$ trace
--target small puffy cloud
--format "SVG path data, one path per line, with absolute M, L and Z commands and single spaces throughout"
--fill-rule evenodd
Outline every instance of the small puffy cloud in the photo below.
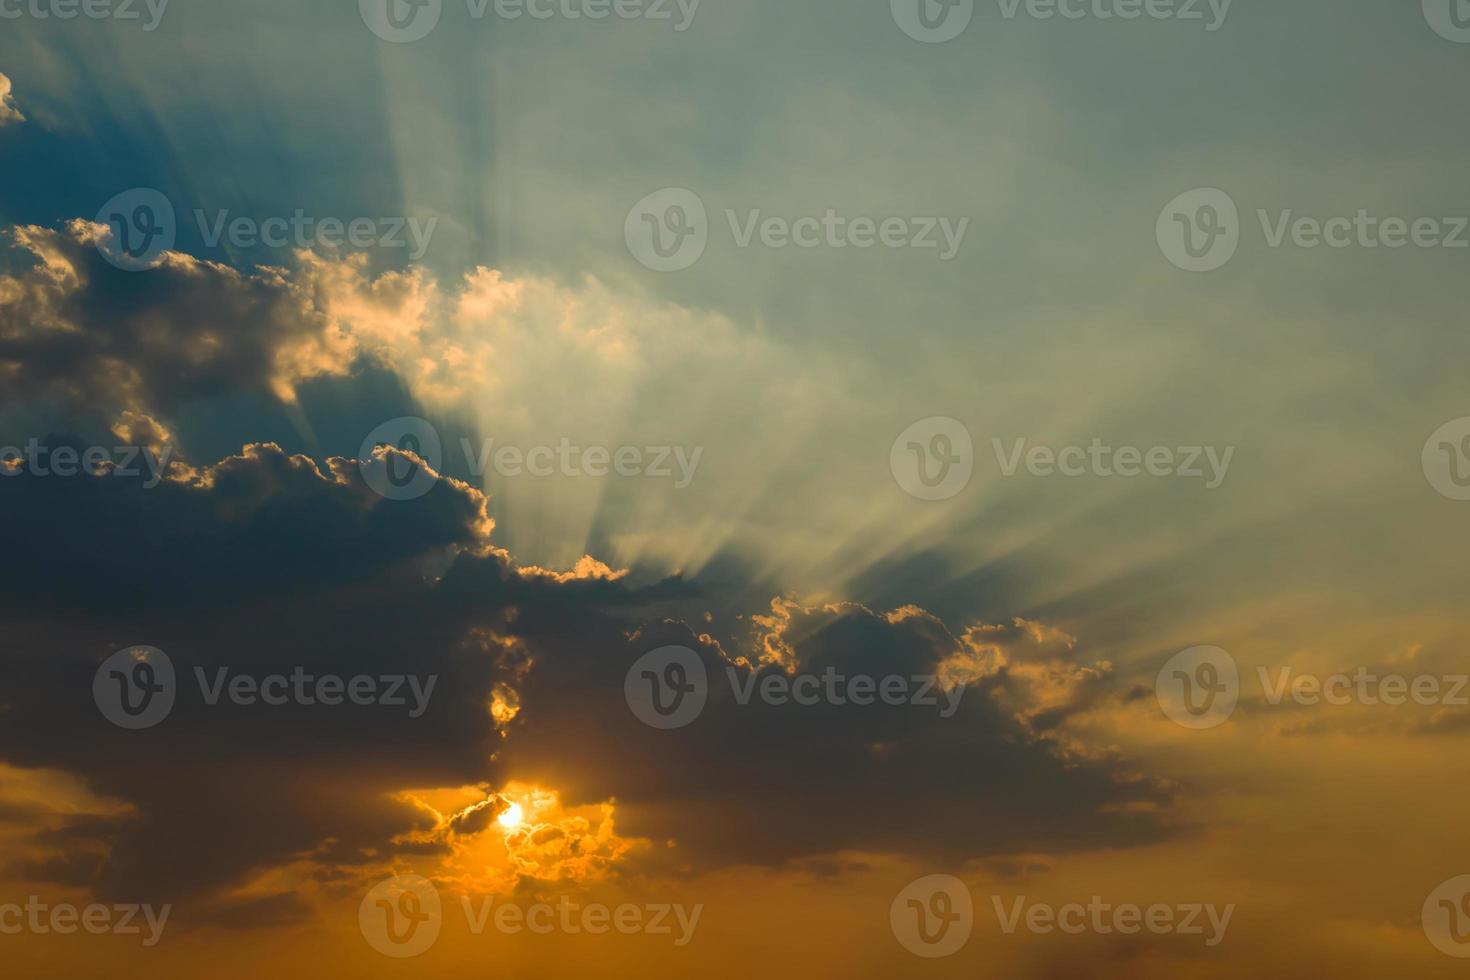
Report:
M 0 127 L 15 123 L 23 122 L 25 118 L 14 106 L 12 98 L 12 82 L 5 74 L 0 73 Z

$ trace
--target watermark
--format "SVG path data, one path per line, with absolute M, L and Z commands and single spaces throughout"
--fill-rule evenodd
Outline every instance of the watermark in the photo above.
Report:
M 548 935 L 552 933 L 602 935 L 614 932 L 624 935 L 640 934 L 671 937 L 674 947 L 684 947 L 692 940 L 703 911 L 703 904 L 688 906 L 681 903 L 623 903 L 613 906 L 598 902 L 580 903 L 563 894 L 556 903 L 542 902 L 527 904 L 501 901 L 497 903 L 493 897 L 485 897 L 476 904 L 467 896 L 461 898 L 461 904 L 471 932 L 480 936 L 489 924 L 498 932 L 512 935 L 527 932 L 537 935 Z
M 705 448 L 670 445 L 583 445 L 563 436 L 556 444 L 519 445 L 499 443 L 493 438 L 483 439 L 478 447 L 468 438 L 461 438 L 458 445 L 467 472 L 479 479 L 492 472 L 504 479 L 590 478 L 597 479 L 617 478 L 669 481 L 676 490 L 687 489 L 695 480 Z M 381 424 L 365 438 L 360 448 L 359 460 L 364 481 L 379 495 L 392 500 L 409 500 L 424 496 L 436 485 L 445 463 L 445 451 L 436 427 L 422 418 L 404 417 Z M 400 450 L 397 454 L 381 451 L 384 446 Z
M 1115 445 L 1096 436 L 1089 443 L 1060 446 L 1031 445 L 1026 438 L 990 440 L 998 473 L 1011 479 L 1023 471 L 1036 479 L 1049 477 L 1110 479 L 1167 478 L 1199 480 L 1206 490 L 1217 490 L 1224 482 L 1236 452 L 1236 446 L 1220 447 L 1201 445 Z M 972 435 L 963 423 L 950 417 L 931 417 L 912 424 L 899 435 L 890 448 L 890 471 L 896 483 L 908 494 L 924 501 L 940 501 L 953 498 L 967 488 L 974 472 L 975 453 Z
M 273 216 L 262 219 L 233 215 L 228 208 L 211 212 L 195 208 L 192 213 L 203 243 L 213 249 L 223 244 L 233 248 L 316 249 L 403 249 L 412 262 L 425 256 L 439 221 L 437 217 L 321 217 L 310 215 L 300 207 L 289 216 Z M 178 221 L 173 204 L 162 192 L 152 188 L 135 188 L 114 196 L 98 212 L 94 222 L 107 230 L 95 241 L 99 251 L 111 264 L 127 271 L 145 271 L 156 267 L 177 243 Z
M 1089 477 L 1133 479 L 1141 476 L 1203 480 L 1205 490 L 1217 490 L 1224 481 L 1237 447 L 1191 446 L 1174 447 L 1159 445 L 1145 448 L 1134 446 L 1112 446 L 1095 436 L 1087 446 L 1073 445 L 1056 448 L 1043 445 L 1027 446 L 1027 439 L 1017 439 L 1008 448 L 998 437 L 991 442 L 1002 476 L 1014 477 L 1023 464 L 1027 473 L 1034 477 L 1061 476 L 1071 478 Z
M 688 906 L 681 903 L 583 903 L 563 894 L 555 903 L 547 901 L 528 903 L 501 901 L 490 895 L 477 901 L 462 895 L 459 904 L 469 932 L 480 937 L 488 928 L 502 934 L 563 935 L 645 935 L 669 937 L 677 948 L 691 943 L 703 912 L 703 904 Z M 421 955 L 436 943 L 445 921 L 444 904 L 434 884 L 419 875 L 399 875 L 377 884 L 365 895 L 359 907 L 359 931 L 372 948 L 388 957 L 405 958 Z
M 28 18 L 39 20 L 73 20 L 79 16 L 92 20 L 113 20 L 125 22 L 139 22 L 145 32 L 152 32 L 159 26 L 171 0 L 0 0 L 0 19 L 13 20 Z
M 739 210 L 727 208 L 722 212 L 734 246 L 743 250 L 757 246 L 777 250 L 850 249 L 935 250 L 939 261 L 949 262 L 959 254 L 970 223 L 969 217 L 925 216 L 872 216 L 843 214 L 831 207 L 819 215 L 771 215 L 758 208 Z M 704 255 L 712 230 L 703 199 L 687 188 L 664 188 L 639 200 L 625 218 L 625 242 L 633 258 L 652 271 L 673 272 L 690 268 Z
M 438 680 L 435 674 L 425 678 L 407 674 L 361 675 L 313 674 L 298 666 L 288 674 L 247 675 L 223 666 L 210 671 L 198 666 L 192 672 L 203 704 L 213 707 L 223 700 L 238 706 L 343 706 L 406 708 L 410 718 L 418 719 L 426 712 Z M 102 715 L 118 727 L 135 730 L 153 727 L 169 717 L 179 692 L 172 660 L 161 650 L 148 646 L 134 646 L 111 655 L 94 673 L 93 699 Z
M 894 675 L 844 674 L 830 666 L 820 673 L 748 672 L 743 680 L 735 667 L 726 665 L 724 672 L 735 703 L 743 707 L 755 702 L 775 707 L 870 706 L 881 704 L 892 707 L 909 706 L 937 708 L 939 717 L 947 720 L 955 715 L 965 690 L 963 684 L 944 687 L 937 675 Z M 636 660 L 625 675 L 624 698 L 635 717 L 651 727 L 666 730 L 681 728 L 693 723 L 703 711 L 709 696 L 709 673 L 697 653 L 686 647 L 668 645 L 645 654 Z
M 153 188 L 134 188 L 115 195 L 99 209 L 94 222 L 107 230 L 96 241 L 97 249 L 109 263 L 125 271 L 136 272 L 155 268 L 167 253 L 175 248 L 177 234 L 177 220 L 173 205 L 165 195 Z
M 1236 907 L 1234 903 L 1218 906 L 1212 903 L 1111 903 L 1094 894 L 1087 902 L 1074 902 L 1058 905 L 1030 901 L 1027 896 L 989 896 L 1000 932 L 1009 936 L 1021 930 L 1038 935 L 1060 934 L 1132 935 L 1143 933 L 1200 937 L 1205 947 L 1214 948 L 1224 941 Z M 891 902 L 889 913 L 891 931 L 902 946 L 917 957 L 934 958 L 949 956 L 963 948 L 971 936 L 975 924 L 974 902 L 967 884 L 950 874 L 933 874 L 912 881 Z
M 1470 43 L 1470 4 L 1463 0 L 1422 0 L 1423 15 L 1430 26 L 1439 36 L 1457 43 Z
M 1155 684 L 1156 699 L 1166 717 L 1183 727 L 1198 730 L 1214 728 L 1226 722 L 1236 709 L 1240 693 L 1239 667 L 1232 656 L 1222 648 L 1211 646 L 1195 646 L 1180 652 L 1169 659 L 1157 674 Z
M 1425 706 L 1470 706 L 1470 699 L 1463 693 L 1470 682 L 1470 675 L 1432 675 L 1428 674 L 1408 675 L 1393 673 L 1377 674 L 1360 665 L 1351 674 L 1339 672 L 1326 676 L 1304 672 L 1295 674 L 1292 667 L 1257 667 L 1257 673 L 1266 701 L 1273 706 L 1285 701 L 1304 706 L 1318 705 L 1345 706 L 1350 704 L 1400 706 L 1409 703 Z
M 171 659 L 162 651 L 152 646 L 134 646 L 114 653 L 102 663 L 94 674 L 93 685 L 94 702 L 103 716 L 118 727 L 131 730 L 151 728 L 164 720 L 172 710 L 176 695 L 175 673 Z
M 702 659 L 691 649 L 680 646 L 665 646 L 646 653 L 633 663 L 625 675 L 624 689 L 625 701 L 635 717 L 650 727 L 665 730 L 682 728 L 692 723 L 701 715 L 707 702 L 709 691 L 708 673 Z
M 347 246 L 357 249 L 407 249 L 409 260 L 418 261 L 427 252 L 439 220 L 436 216 L 423 221 L 416 217 L 357 217 L 349 219 L 311 216 L 298 207 L 291 217 L 277 216 L 259 220 L 245 216 L 232 217 L 228 209 L 209 214 L 198 208 L 193 213 L 202 238 L 208 247 L 215 248 L 223 242 L 234 248 L 252 248 L 262 245 L 270 248 L 337 249 Z
M 141 945 L 147 948 L 155 947 L 161 940 L 173 905 L 165 904 L 155 909 L 151 904 L 90 904 L 83 906 L 65 903 L 47 904 L 37 896 L 29 896 L 24 904 L 14 903 L 0 904 L 0 935 L 17 935 L 22 933 L 68 935 L 84 932 L 93 935 L 142 936 Z
M 1199 188 L 1181 194 L 1166 204 L 1156 220 L 1156 240 L 1164 256 L 1178 268 L 1192 272 L 1207 272 L 1223 267 L 1234 255 L 1240 243 L 1239 211 L 1234 201 L 1225 191 L 1215 188 Z
M 1470 216 L 1380 216 L 1362 207 L 1355 214 L 1320 217 L 1297 214 L 1293 209 L 1255 211 L 1266 248 L 1334 249 L 1456 249 L 1470 248 Z M 1165 257 L 1178 268 L 1193 272 L 1210 272 L 1225 266 L 1234 255 L 1245 232 L 1236 203 L 1227 193 L 1216 188 L 1201 188 L 1180 194 L 1162 209 L 1156 223 L 1156 240 Z
M 1129 903 L 1110 904 L 1099 896 L 1092 896 L 1087 903 L 1069 903 L 1058 906 L 1037 902 L 1028 902 L 1027 896 L 1017 896 L 1009 902 L 994 894 L 991 902 L 1002 932 L 1010 936 L 1021 928 L 1030 933 L 1044 935 L 1058 932 L 1069 935 L 1093 934 L 1106 935 L 1114 934 L 1131 935 L 1143 932 L 1158 935 L 1199 936 L 1206 947 L 1217 947 L 1224 939 L 1236 906 L 1232 903 L 1219 907 L 1212 903 L 1155 903 L 1145 906 Z
M 890 0 L 890 8 L 894 21 L 903 32 L 915 40 L 926 43 L 942 43 L 956 38 L 967 29 L 974 15 L 975 0 Z
M 1448 879 L 1436 887 L 1425 900 L 1421 912 L 1421 923 L 1426 936 L 1436 949 L 1448 956 L 1459 958 L 1470 958 L 1470 873 Z
M 614 475 L 625 478 L 669 480 L 675 489 L 686 489 L 692 484 L 704 453 L 703 447 L 663 446 L 581 446 L 564 437 L 554 446 L 546 444 L 523 447 L 504 444 L 497 446 L 494 439 L 482 440 L 477 456 L 469 439 L 461 439 L 461 446 L 473 475 L 483 476 L 488 467 L 503 478 L 604 478 Z
M 425 419 L 414 417 L 400 417 L 384 423 L 370 432 L 361 445 L 359 454 L 360 470 L 365 483 L 380 496 L 390 500 L 412 500 L 426 495 L 437 483 L 444 466 L 442 442 L 436 428 Z M 383 445 L 399 450 L 396 454 L 381 451 Z
M 399 875 L 377 884 L 363 898 L 359 907 L 359 929 L 366 942 L 379 953 L 393 958 L 408 958 L 420 955 L 432 947 L 439 937 L 443 921 L 442 903 L 437 890 L 427 879 L 414 875 Z
M 919 499 L 932 502 L 951 499 L 967 488 L 972 477 L 975 457 L 972 436 L 962 422 L 948 417 L 930 417 L 919 421 L 905 429 L 895 440 L 890 449 L 890 471 L 897 484 L 906 492 Z
M 1421 455 L 1422 468 L 1427 481 L 1436 492 L 1449 499 L 1459 501 L 1470 501 L 1470 417 L 1463 417 L 1446 423 L 1434 432 L 1425 443 Z
M 675 33 L 683 33 L 691 27 L 702 0 L 464 0 L 468 19 L 479 22 L 491 16 L 498 20 L 510 21 L 529 20 L 601 21 L 610 19 L 671 24 Z M 411 43 L 427 37 L 439 25 L 444 9 L 444 0 L 359 0 L 359 11 L 364 22 L 371 32 L 381 39 L 393 43 Z
M 1410 703 L 1426 707 L 1470 707 L 1470 675 L 1380 672 L 1361 665 L 1353 669 L 1325 675 L 1298 671 L 1291 666 L 1257 667 L 1255 673 L 1263 703 L 1274 707 L 1287 703 L 1305 707 L 1361 705 L 1399 707 Z M 1193 729 L 1212 728 L 1224 723 L 1233 714 L 1243 690 L 1235 658 L 1219 647 L 1192 647 L 1172 657 L 1157 674 L 1155 685 L 1156 698 L 1165 715 L 1180 726 Z
M 973 899 L 967 886 L 958 878 L 945 874 L 934 874 L 917 879 L 901 890 L 891 903 L 889 912 L 890 928 L 897 941 L 908 951 L 922 958 L 942 958 L 957 952 L 968 942 L 974 926 Z
M 24 447 L 0 446 L 0 478 L 27 475 L 39 478 L 71 478 L 81 475 L 96 477 L 129 477 L 148 476 L 141 484 L 146 489 L 155 488 L 163 481 L 176 450 L 164 445 L 158 453 L 149 447 L 127 446 L 92 446 L 79 449 L 71 445 L 50 446 L 41 444 L 37 438 L 30 437 Z
M 1223 27 L 1234 0 L 995 0 L 1001 19 L 1011 22 L 1019 17 L 1041 21 L 1103 21 L 1169 20 L 1202 24 L 1206 32 L 1214 33 Z M 974 16 L 975 0 L 890 0 L 891 13 L 897 26 L 912 39 L 927 43 L 942 43 L 958 37 L 968 28 Z

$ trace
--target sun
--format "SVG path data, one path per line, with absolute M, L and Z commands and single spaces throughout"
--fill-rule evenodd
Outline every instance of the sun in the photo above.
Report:
M 522 823 L 523 817 L 523 808 L 517 803 L 511 802 L 507 808 L 497 816 L 497 821 L 504 829 L 514 829 Z

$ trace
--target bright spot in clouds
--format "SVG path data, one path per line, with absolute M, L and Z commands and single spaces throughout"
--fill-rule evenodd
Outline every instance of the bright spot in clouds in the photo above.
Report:
M 498 815 L 497 820 L 501 826 L 507 829 L 513 829 L 521 824 L 523 817 L 523 812 L 522 808 L 518 803 L 512 802 L 507 809 Z

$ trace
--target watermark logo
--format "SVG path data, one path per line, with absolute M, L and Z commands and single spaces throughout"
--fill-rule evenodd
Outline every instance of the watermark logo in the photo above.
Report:
M 956 38 L 968 28 L 974 13 L 974 0 L 890 0 L 891 13 L 897 26 L 911 38 L 924 43 L 942 43 Z
M 742 250 L 758 247 L 771 249 L 832 250 L 910 249 L 934 251 L 940 262 L 953 261 L 960 252 L 970 225 L 969 217 L 844 214 L 834 207 L 822 213 L 793 216 L 766 213 L 762 208 L 724 209 L 723 214 L 733 247 Z M 713 231 L 703 199 L 688 189 L 670 188 L 649 195 L 635 205 L 625 221 L 625 239 L 631 255 L 647 268 L 661 272 L 683 271 L 701 259 Z
M 946 685 L 937 674 L 901 675 L 842 674 L 830 665 L 819 674 L 808 671 L 793 676 L 782 670 L 749 670 L 743 680 L 734 665 L 725 665 L 724 673 L 735 704 L 744 707 L 756 702 L 774 707 L 869 707 L 877 705 L 937 708 L 940 719 L 949 719 L 957 713 L 966 688 L 959 684 Z M 636 717 L 653 727 L 663 729 L 686 727 L 700 715 L 708 699 L 709 675 L 703 663 L 692 650 L 678 645 L 658 649 L 638 659 L 625 677 L 625 699 Z
M 697 719 L 704 709 L 708 695 L 708 679 L 706 667 L 696 652 L 683 646 L 666 646 L 644 654 L 634 663 L 625 676 L 624 693 L 629 708 L 638 719 L 653 728 L 671 730 L 685 727 Z
M 426 420 L 416 417 L 400 417 L 384 423 L 373 430 L 363 441 L 359 455 L 362 476 L 366 484 L 384 498 L 399 501 L 416 499 L 425 495 L 437 484 L 443 464 L 443 448 L 437 429 Z M 388 453 L 377 451 L 381 445 L 399 449 L 401 453 Z
M 635 204 L 625 220 L 625 241 L 632 256 L 645 267 L 655 272 L 676 272 L 690 268 L 703 256 L 709 240 L 709 226 L 706 208 L 698 194 L 685 188 L 665 188 L 648 195 Z
M 1442 953 L 1455 958 L 1470 958 L 1470 875 L 1459 875 L 1440 884 L 1427 896 L 1421 911 L 1421 923 L 1427 938 Z
M 1198 646 L 1182 651 L 1171 658 L 1158 673 L 1155 685 L 1156 696 L 1161 709 L 1168 718 L 1183 727 L 1199 730 L 1217 727 L 1229 719 L 1237 706 L 1240 690 L 1238 667 L 1233 657 L 1223 649 L 1211 646 Z
M 931 417 L 916 422 L 899 435 L 890 450 L 890 470 L 895 480 L 904 491 L 921 500 L 940 501 L 954 498 L 967 487 L 973 475 L 974 453 L 972 437 L 963 423 L 949 417 Z
M 369 30 L 381 39 L 393 43 L 409 43 L 423 39 L 436 28 L 442 14 L 443 0 L 358 0 L 361 17 Z
M 1238 247 L 1241 235 L 1238 209 L 1233 199 L 1224 191 L 1214 188 L 1198 188 L 1181 194 L 1168 203 L 1160 213 L 1156 225 L 1156 238 L 1163 255 L 1178 268 L 1192 272 L 1206 272 L 1218 269 L 1230 261 Z
M 490 474 L 506 479 L 619 479 L 668 480 L 676 491 L 692 486 L 704 456 L 704 447 L 657 444 L 611 446 L 579 443 L 563 436 L 558 442 L 521 446 L 484 438 L 477 447 L 469 437 L 457 441 L 466 471 L 476 478 L 487 479 Z M 438 481 L 447 452 L 436 428 L 424 419 L 405 416 L 380 425 L 363 441 L 359 453 L 360 470 L 367 485 L 382 496 L 396 500 L 416 499 L 429 492 Z M 5 449 L 0 448 L 0 464 L 5 464 Z M 379 447 L 392 447 L 400 452 L 389 453 Z
M 1446 423 L 1434 432 L 1425 443 L 1422 453 L 1422 466 L 1425 477 L 1433 489 L 1446 498 L 1459 501 L 1470 501 L 1470 417 L 1463 417 Z
M 97 213 L 95 222 L 108 230 L 96 243 L 99 251 L 107 261 L 116 267 L 130 272 L 143 271 L 153 268 L 160 262 L 164 253 L 174 248 L 177 235 L 177 222 L 172 202 L 158 190 L 151 188 L 134 188 L 114 196 Z
M 1292 209 L 1256 209 L 1255 213 L 1265 247 L 1274 250 L 1293 248 L 1305 250 L 1386 249 L 1470 249 L 1470 216 L 1381 216 L 1364 207 L 1354 213 L 1321 217 L 1299 214 Z M 1174 266 L 1193 272 L 1209 272 L 1221 268 L 1233 258 L 1244 232 L 1236 204 L 1228 194 L 1215 188 L 1201 188 L 1176 197 L 1159 215 L 1155 231 L 1162 252 Z
M 393 958 L 408 958 L 421 955 L 434 945 L 441 931 L 443 918 L 441 899 L 431 882 L 418 875 L 399 875 L 381 882 L 369 891 L 360 904 L 359 913 L 360 932 L 369 945 L 379 953 Z
M 1422 0 L 1423 13 L 1431 28 L 1444 39 L 1459 43 L 1470 43 L 1470 3 L 1465 0 Z
M 913 881 L 896 896 L 890 907 L 890 926 L 895 937 L 905 949 L 917 956 L 925 958 L 942 958 L 959 951 L 967 942 L 973 929 L 974 920 L 973 901 L 968 887 L 956 877 L 945 874 L 934 874 Z
M 124 729 L 137 730 L 151 728 L 166 719 L 173 707 L 177 691 L 173 663 L 164 652 L 152 646 L 135 646 L 116 652 L 105 660 L 95 673 L 93 683 L 93 698 L 100 712 L 107 720 Z

